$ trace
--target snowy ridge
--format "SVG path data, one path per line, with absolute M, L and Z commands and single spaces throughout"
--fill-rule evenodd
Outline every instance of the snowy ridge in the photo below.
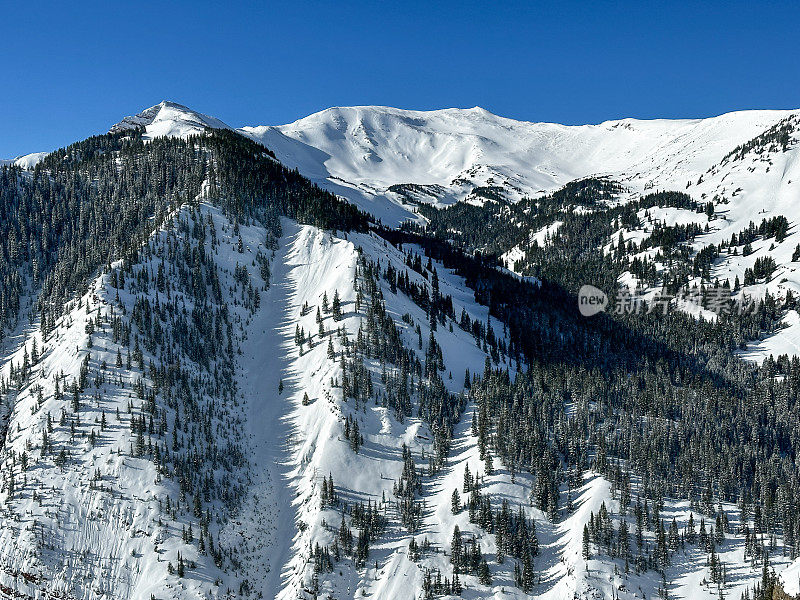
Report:
M 50 153 L 47 152 L 37 152 L 21 156 L 14 159 L 0 159 L 0 167 L 7 165 L 13 165 L 26 170 L 32 170 L 36 165 Z
M 377 502 L 383 498 L 392 499 L 392 488 L 402 469 L 401 446 L 405 443 L 420 462 L 431 437 L 426 425 L 415 417 L 399 424 L 386 407 L 350 405 L 353 401 L 341 402 L 341 391 L 330 383 L 341 378 L 339 362 L 329 360 L 325 344 L 317 342 L 314 348 L 290 361 L 287 369 L 272 372 L 272 389 L 278 386 L 278 372 L 289 373 L 283 395 L 295 406 L 288 419 L 294 423 L 292 471 L 297 492 L 298 520 L 306 525 L 294 540 L 294 556 L 284 570 L 288 581 L 277 597 L 294 598 L 298 589 L 307 586 L 310 578 L 308 548 L 317 543 L 328 544 L 334 538 L 329 526 L 337 526 L 340 518 L 336 509 L 320 507 L 320 478 L 332 475 L 342 498 Z M 380 239 L 367 235 L 350 235 L 348 241 L 334 238 L 315 229 L 284 222 L 286 249 L 278 251 L 281 258 L 275 262 L 275 292 L 283 285 L 292 288 L 286 324 L 282 327 L 288 340 L 297 325 L 308 331 L 315 330 L 314 312 L 326 293 L 332 298 L 332 289 L 339 292 L 344 313 L 340 326 L 351 332 L 357 331 L 363 316 L 353 311 L 355 293 L 352 288 L 357 258 L 356 245 L 369 259 L 387 258 L 397 267 L 403 266 L 403 256 Z M 322 589 L 343 598 L 371 595 L 377 589 L 377 597 L 402 597 L 404 593 L 414 594 L 414 581 L 402 583 L 396 579 L 405 573 L 419 580 L 422 572 L 405 557 L 406 546 L 411 538 L 400 526 L 390 525 L 390 531 L 371 548 L 370 558 L 379 564 L 378 572 L 369 568 L 363 574 L 345 562 L 336 564 L 335 571 L 344 574 L 320 583 Z M 461 392 L 461 374 L 466 368 L 481 369 L 485 355 L 457 328 L 453 333 L 443 332 L 439 340 L 447 360 L 447 371 L 457 374 L 448 384 L 454 392 Z M 426 315 L 418 306 L 387 289 L 385 294 L 393 296 L 388 304 L 409 345 L 416 342 L 416 335 L 409 324 L 399 318 L 411 314 L 426 332 Z M 363 447 L 355 454 L 342 434 L 342 422 L 346 416 L 359 413 L 360 430 L 365 439 Z M 486 315 L 468 299 L 463 286 L 443 274 L 442 292 L 462 301 L 465 309 L 474 316 Z M 444 496 L 428 498 L 428 502 L 447 505 L 450 489 Z M 447 529 L 436 542 L 444 546 L 450 533 Z M 283 342 L 288 355 L 297 355 L 297 350 Z M 286 265 L 286 281 L 282 283 L 281 263 Z M 311 400 L 309 407 L 301 404 L 305 393 Z M 311 310 L 303 316 L 301 307 L 307 303 Z M 393 596 L 379 591 L 395 589 Z
M 74 302 L 52 332 L 31 332 L 22 348 L 2 364 L 3 384 L 13 391 L 8 397 L 13 404 L 1 458 L 15 475 L 15 484 L 5 483 L 0 544 L 2 551 L 1 584 L 30 597 L 97 598 L 118 597 L 146 599 L 155 596 L 204 597 L 223 593 L 230 578 L 211 561 L 206 548 L 192 544 L 186 533 L 194 527 L 194 536 L 201 535 L 197 511 L 169 512 L 170 499 L 176 509 L 185 498 L 185 490 L 175 479 L 163 477 L 168 446 L 164 443 L 160 461 L 152 449 L 168 426 L 176 431 L 172 451 L 178 448 L 179 415 L 168 406 L 146 407 L 149 387 L 157 386 L 151 366 L 163 355 L 163 347 L 152 353 L 137 326 L 132 329 L 135 346 L 123 344 L 133 316 L 145 306 L 141 301 L 169 304 L 169 292 L 191 312 L 193 304 L 183 289 L 144 295 L 143 273 L 154 273 L 166 264 L 152 257 L 190 242 L 177 233 L 193 216 L 184 208 L 141 250 L 147 260 L 133 266 L 134 287 L 126 289 L 115 278 L 125 270 L 121 262 L 95 280 L 86 295 Z M 215 425 L 220 448 L 233 438 L 228 431 L 242 427 L 242 411 L 233 405 L 208 413 L 208 425 Z M 209 268 L 216 272 L 230 294 L 238 293 L 230 250 Z M 251 261 L 265 240 L 264 228 L 240 228 Z M 233 226 L 208 205 L 198 213 L 225 232 Z M 218 472 L 232 485 L 244 485 L 249 474 L 245 463 L 237 471 Z M 235 323 L 248 318 L 249 312 L 236 297 L 227 297 Z M 203 378 L 204 367 L 179 353 L 187 371 Z M 179 553 L 194 575 L 178 581 L 173 574 L 179 569 Z M 231 513 L 227 503 L 210 503 L 223 523 Z M 235 248 L 231 233 L 220 235 L 223 248 Z M 213 386 L 199 397 L 214 406 Z M 167 263 L 167 272 L 181 266 Z M 137 440 L 138 422 L 144 429 Z M 197 422 L 186 433 L 198 431 Z

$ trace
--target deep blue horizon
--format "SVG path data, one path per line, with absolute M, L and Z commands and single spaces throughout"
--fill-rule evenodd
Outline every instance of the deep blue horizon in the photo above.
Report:
M 142 2 L 134 9 L 99 3 L 37 5 L 7 4 L 2 9 L 3 90 L 0 96 L 0 158 L 53 149 L 106 130 L 123 117 L 164 100 L 173 100 L 235 126 L 284 124 L 333 105 L 387 105 L 417 110 L 480 106 L 496 114 L 522 120 L 582 124 L 620 118 L 695 118 L 748 109 L 788 109 L 800 107 L 800 81 L 793 46 L 800 17 L 800 5 L 734 2 L 705 4 L 616 2 L 511 2 L 489 7 L 472 2 L 393 5 L 299 2 L 284 6 L 216 6 L 209 3 L 176 1 L 168 6 Z

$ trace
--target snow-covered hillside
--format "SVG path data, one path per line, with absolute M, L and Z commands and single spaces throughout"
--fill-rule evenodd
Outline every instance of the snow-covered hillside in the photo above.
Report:
M 405 290 L 414 285 L 433 293 L 435 276 L 440 295 L 451 300 L 454 313 L 488 324 L 488 316 L 463 281 L 434 260 L 428 267 L 419 247 L 396 248 L 373 234 L 337 235 L 284 219 L 279 239 L 259 222 L 234 223 L 209 202 L 179 210 L 130 263 L 117 263 L 97 278 L 51 332 L 32 330 L 1 370 L 9 413 L 2 459 L 5 469 L 0 550 L 0 592 L 34 598 L 313 598 L 424 598 L 427 588 L 454 576 L 449 554 L 455 530 L 487 560 L 488 580 L 464 573 L 459 578 L 464 598 L 528 598 L 515 583 L 516 559 L 497 560 L 496 538 L 477 524 L 466 507 L 468 497 L 488 500 L 494 512 L 502 501 L 534 522 L 539 548 L 530 596 L 548 599 L 653 596 L 662 582 L 651 573 L 626 573 L 622 559 L 583 558 L 580 538 L 591 513 L 617 507 L 609 482 L 590 473 L 575 490 L 561 489 L 563 507 L 557 520 L 530 505 L 534 478 L 496 463 L 489 473 L 472 427 L 473 401 L 466 393 L 464 372 L 481 373 L 487 363 L 514 372 L 515 366 L 449 316 L 442 316 L 432 335 L 429 315 Z M 383 334 L 396 329 L 399 344 L 427 363 L 441 353 L 436 375 L 463 412 L 439 464 L 436 432 L 418 408 L 431 376 L 410 379 L 412 409 L 404 410 L 397 394 L 410 374 L 378 354 L 382 341 L 371 330 L 384 314 Z M 673 597 L 716 597 L 716 587 L 709 585 L 704 554 L 687 550 L 668 572 Z M 718 553 L 734 576 L 732 594 L 759 579 L 759 567 L 741 556 L 744 541 L 732 525 Z M 688 506 L 667 503 L 660 511 L 686 527 Z M 356 546 L 369 534 L 366 557 L 347 549 L 346 533 L 352 531 Z M 398 486 L 411 486 L 409 464 L 415 477 L 410 508 L 403 508 Z M 390 269 L 406 275 L 403 286 L 391 284 Z M 211 360 L 199 349 L 209 344 L 221 347 Z M 369 528 L 363 523 L 363 510 L 374 511 Z M 476 487 L 465 487 L 465 469 L 470 471 Z M 358 386 L 375 386 L 373 396 L 353 389 Z M 463 503 L 454 509 L 453 490 L 462 495 Z M 655 544 L 655 533 L 644 532 L 645 543 Z M 161 335 L 161 344 L 152 348 L 152 335 Z
M 295 598 L 313 584 L 344 598 L 378 588 L 397 589 L 397 598 L 416 593 L 424 571 L 404 558 L 411 535 L 398 523 L 396 487 L 411 460 L 423 467 L 436 450 L 428 419 L 399 404 L 389 380 L 409 386 L 411 399 L 423 382 L 370 354 L 380 341 L 369 331 L 376 312 L 386 310 L 384 327 L 397 328 L 399 343 L 423 356 L 440 348 L 441 394 L 458 398 L 463 393 L 465 371 L 480 372 L 487 357 L 479 339 L 443 318 L 432 347 L 429 319 L 424 309 L 379 276 L 389 266 L 407 273 L 405 285 L 433 291 L 430 269 L 405 267 L 418 248 L 400 252 L 372 234 L 353 234 L 346 239 L 284 219 L 280 240 L 258 223 L 233 223 L 211 204 L 181 208 L 134 258 L 111 266 L 49 331 L 32 329 L 2 367 L 4 397 L 3 496 L 0 589 L 33 597 L 104 598 L 242 596 Z M 318 543 L 329 544 L 341 517 L 363 500 L 389 517 L 385 530 L 373 540 L 370 556 L 378 570 L 345 559 L 335 566 L 339 576 L 317 577 L 309 551 Z M 450 486 L 424 476 L 419 529 L 438 547 L 444 547 L 452 531 L 438 528 L 437 507 L 449 505 Z M 488 318 L 464 284 L 439 266 L 438 291 L 452 301 L 452 308 L 477 323 Z M 362 391 L 343 392 L 343 378 L 385 390 L 382 403 L 370 403 Z M 331 477 L 336 502 L 320 499 L 322 477 Z M 346 358 L 366 370 L 345 375 Z M 400 560 L 411 580 L 401 585 Z M 446 563 L 434 557 L 426 562 L 444 570 Z M 199 351 L 206 344 L 220 346 L 216 352 Z M 298 346 L 297 328 L 305 333 Z
M 31 330 L 22 346 L 1 365 L 6 405 L 2 459 L 9 473 L 5 481 L 0 545 L 2 590 L 11 589 L 28 597 L 95 598 L 113 597 L 142 598 L 170 596 L 204 597 L 209 593 L 224 593 L 229 578 L 207 556 L 214 555 L 215 522 L 225 523 L 235 511 L 235 498 L 215 485 L 242 489 L 248 481 L 247 456 L 235 443 L 245 416 L 229 390 L 219 390 L 229 358 L 224 350 L 197 355 L 198 330 L 189 324 L 203 310 L 212 325 L 247 320 L 254 309 L 240 276 L 237 282 L 233 226 L 209 206 L 197 211 L 182 209 L 142 249 L 136 260 L 116 263 L 92 283 L 88 292 L 71 304 L 52 330 Z M 189 223 L 221 230 L 216 260 L 197 265 L 199 246 L 185 234 Z M 221 293 L 208 305 L 176 276 L 187 265 L 172 254 L 179 249 L 195 261 L 194 286 L 217 283 Z M 157 390 L 176 389 L 182 377 L 190 379 L 195 396 L 191 402 L 156 403 Z M 250 261 L 266 248 L 265 230 L 241 227 Z M 187 472 L 184 435 L 192 439 L 193 467 L 207 467 L 200 481 Z M 208 442 L 213 432 L 216 448 L 209 463 L 202 458 L 204 443 L 193 442 L 199 434 Z M 192 493 L 193 507 L 186 501 L 191 482 L 203 484 Z M 193 572 L 180 581 L 171 574 Z M 241 338 L 228 330 L 231 345 Z M 251 282 L 264 286 L 256 272 Z M 154 331 L 163 344 L 154 345 Z
M 374 232 L 328 232 L 264 210 L 235 218 L 208 179 L 199 196 L 180 197 L 157 230 L 132 251 L 100 268 L 54 322 L 39 320 L 27 287 L 17 331 L 4 339 L 0 364 L 0 597 L 77 599 L 224 598 L 328 599 L 536 598 L 736 598 L 760 579 L 765 550 L 789 592 L 798 592 L 795 532 L 765 533 L 760 514 L 707 494 L 702 502 L 671 499 L 642 506 L 653 485 L 571 466 L 549 490 L 539 464 L 510 468 L 492 453 L 507 431 L 486 432 L 477 413 L 487 406 L 485 381 L 530 377 L 538 365 L 520 363 L 508 326 L 475 301 L 480 291 L 414 243 L 394 245 Z M 512 121 L 479 109 L 421 112 L 375 107 L 330 109 L 282 127 L 243 127 L 237 132 L 263 143 L 284 163 L 392 225 L 415 215 L 415 203 L 514 202 L 591 174 L 605 174 L 622 184 L 621 203 L 655 188 L 686 191 L 699 203 L 712 202 L 708 212 L 656 206 L 637 212 L 637 228 L 617 226 L 602 251 L 613 253 L 618 239 L 642 245 L 658 226 L 697 226 L 693 250 L 726 242 L 760 220 L 786 216 L 785 232 L 722 248 L 709 271 L 714 278 L 742 278 L 741 295 L 800 293 L 796 198 L 798 121 L 790 111 L 750 111 L 701 120 L 618 121 L 577 127 Z M 177 104 L 163 102 L 111 128 L 116 132 L 145 128 L 144 138 L 183 137 L 229 126 Z M 502 255 L 512 273 L 530 245 L 551 249 L 571 223 L 567 213 L 525 232 L 525 240 Z M 791 310 L 787 329 L 748 351 L 755 358 L 800 346 L 800 317 Z M 601 401 L 571 402 L 565 387 L 556 428 L 598 417 Z M 774 276 L 764 283 L 747 282 L 744 274 L 769 255 L 777 261 Z M 576 440 L 575 454 L 588 453 L 596 440 Z M 32 155 L 17 162 L 29 170 L 45 155 Z M 658 251 L 645 245 L 637 257 L 653 259 Z M 557 392 L 558 381 L 536 382 Z

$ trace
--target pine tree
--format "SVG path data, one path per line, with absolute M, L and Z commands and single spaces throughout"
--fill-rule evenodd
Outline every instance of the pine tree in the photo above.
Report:
M 523 552 L 522 583 L 521 587 L 525 593 L 531 592 L 534 582 L 533 562 L 529 552 Z
M 590 538 L 589 529 L 588 525 L 584 525 L 583 533 L 582 550 L 582 555 L 585 561 L 591 559 L 590 550 Z
M 77 382 L 73 382 L 73 386 L 72 393 L 73 391 L 72 400 L 72 410 L 77 413 L 80 409 L 80 391 Z
M 456 572 L 460 568 L 462 560 L 463 543 L 461 533 L 458 525 L 455 524 L 451 540 L 451 552 L 450 561 L 453 565 Z
M 334 320 L 337 321 L 341 320 L 342 315 L 341 312 L 341 304 L 338 289 L 334 291 L 334 296 L 332 306 L 332 312 Z
M 454 489 L 451 498 L 451 512 L 455 515 L 461 512 L 461 501 L 459 493 L 457 489 Z
M 478 567 L 478 578 L 480 583 L 485 586 L 490 586 L 492 582 L 491 574 L 486 560 L 482 559 Z

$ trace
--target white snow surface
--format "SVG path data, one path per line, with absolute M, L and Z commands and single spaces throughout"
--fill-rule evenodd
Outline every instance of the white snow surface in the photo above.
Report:
M 510 201 L 541 195 L 576 179 L 592 175 L 609 175 L 636 192 L 652 189 L 684 189 L 688 181 L 694 181 L 737 146 L 749 140 L 796 111 L 740 111 L 706 119 L 658 120 L 623 119 L 592 125 L 570 126 L 519 121 L 496 116 L 481 108 L 413 111 L 384 107 L 368 106 L 331 108 L 283 126 L 244 127 L 239 130 L 273 149 L 281 161 L 346 197 L 391 225 L 401 218 L 413 218 L 413 209 L 400 212 L 398 205 L 406 200 L 388 189 L 395 184 L 439 185 L 444 189 L 429 200 L 439 206 L 468 198 L 475 187 L 498 186 Z M 711 184 L 701 187 L 708 194 Z M 771 192 L 777 182 L 769 181 Z
M 47 152 L 35 152 L 12 159 L 0 159 L 0 167 L 7 165 L 14 165 L 26 170 L 31 170 L 43 159 L 50 153 Z

